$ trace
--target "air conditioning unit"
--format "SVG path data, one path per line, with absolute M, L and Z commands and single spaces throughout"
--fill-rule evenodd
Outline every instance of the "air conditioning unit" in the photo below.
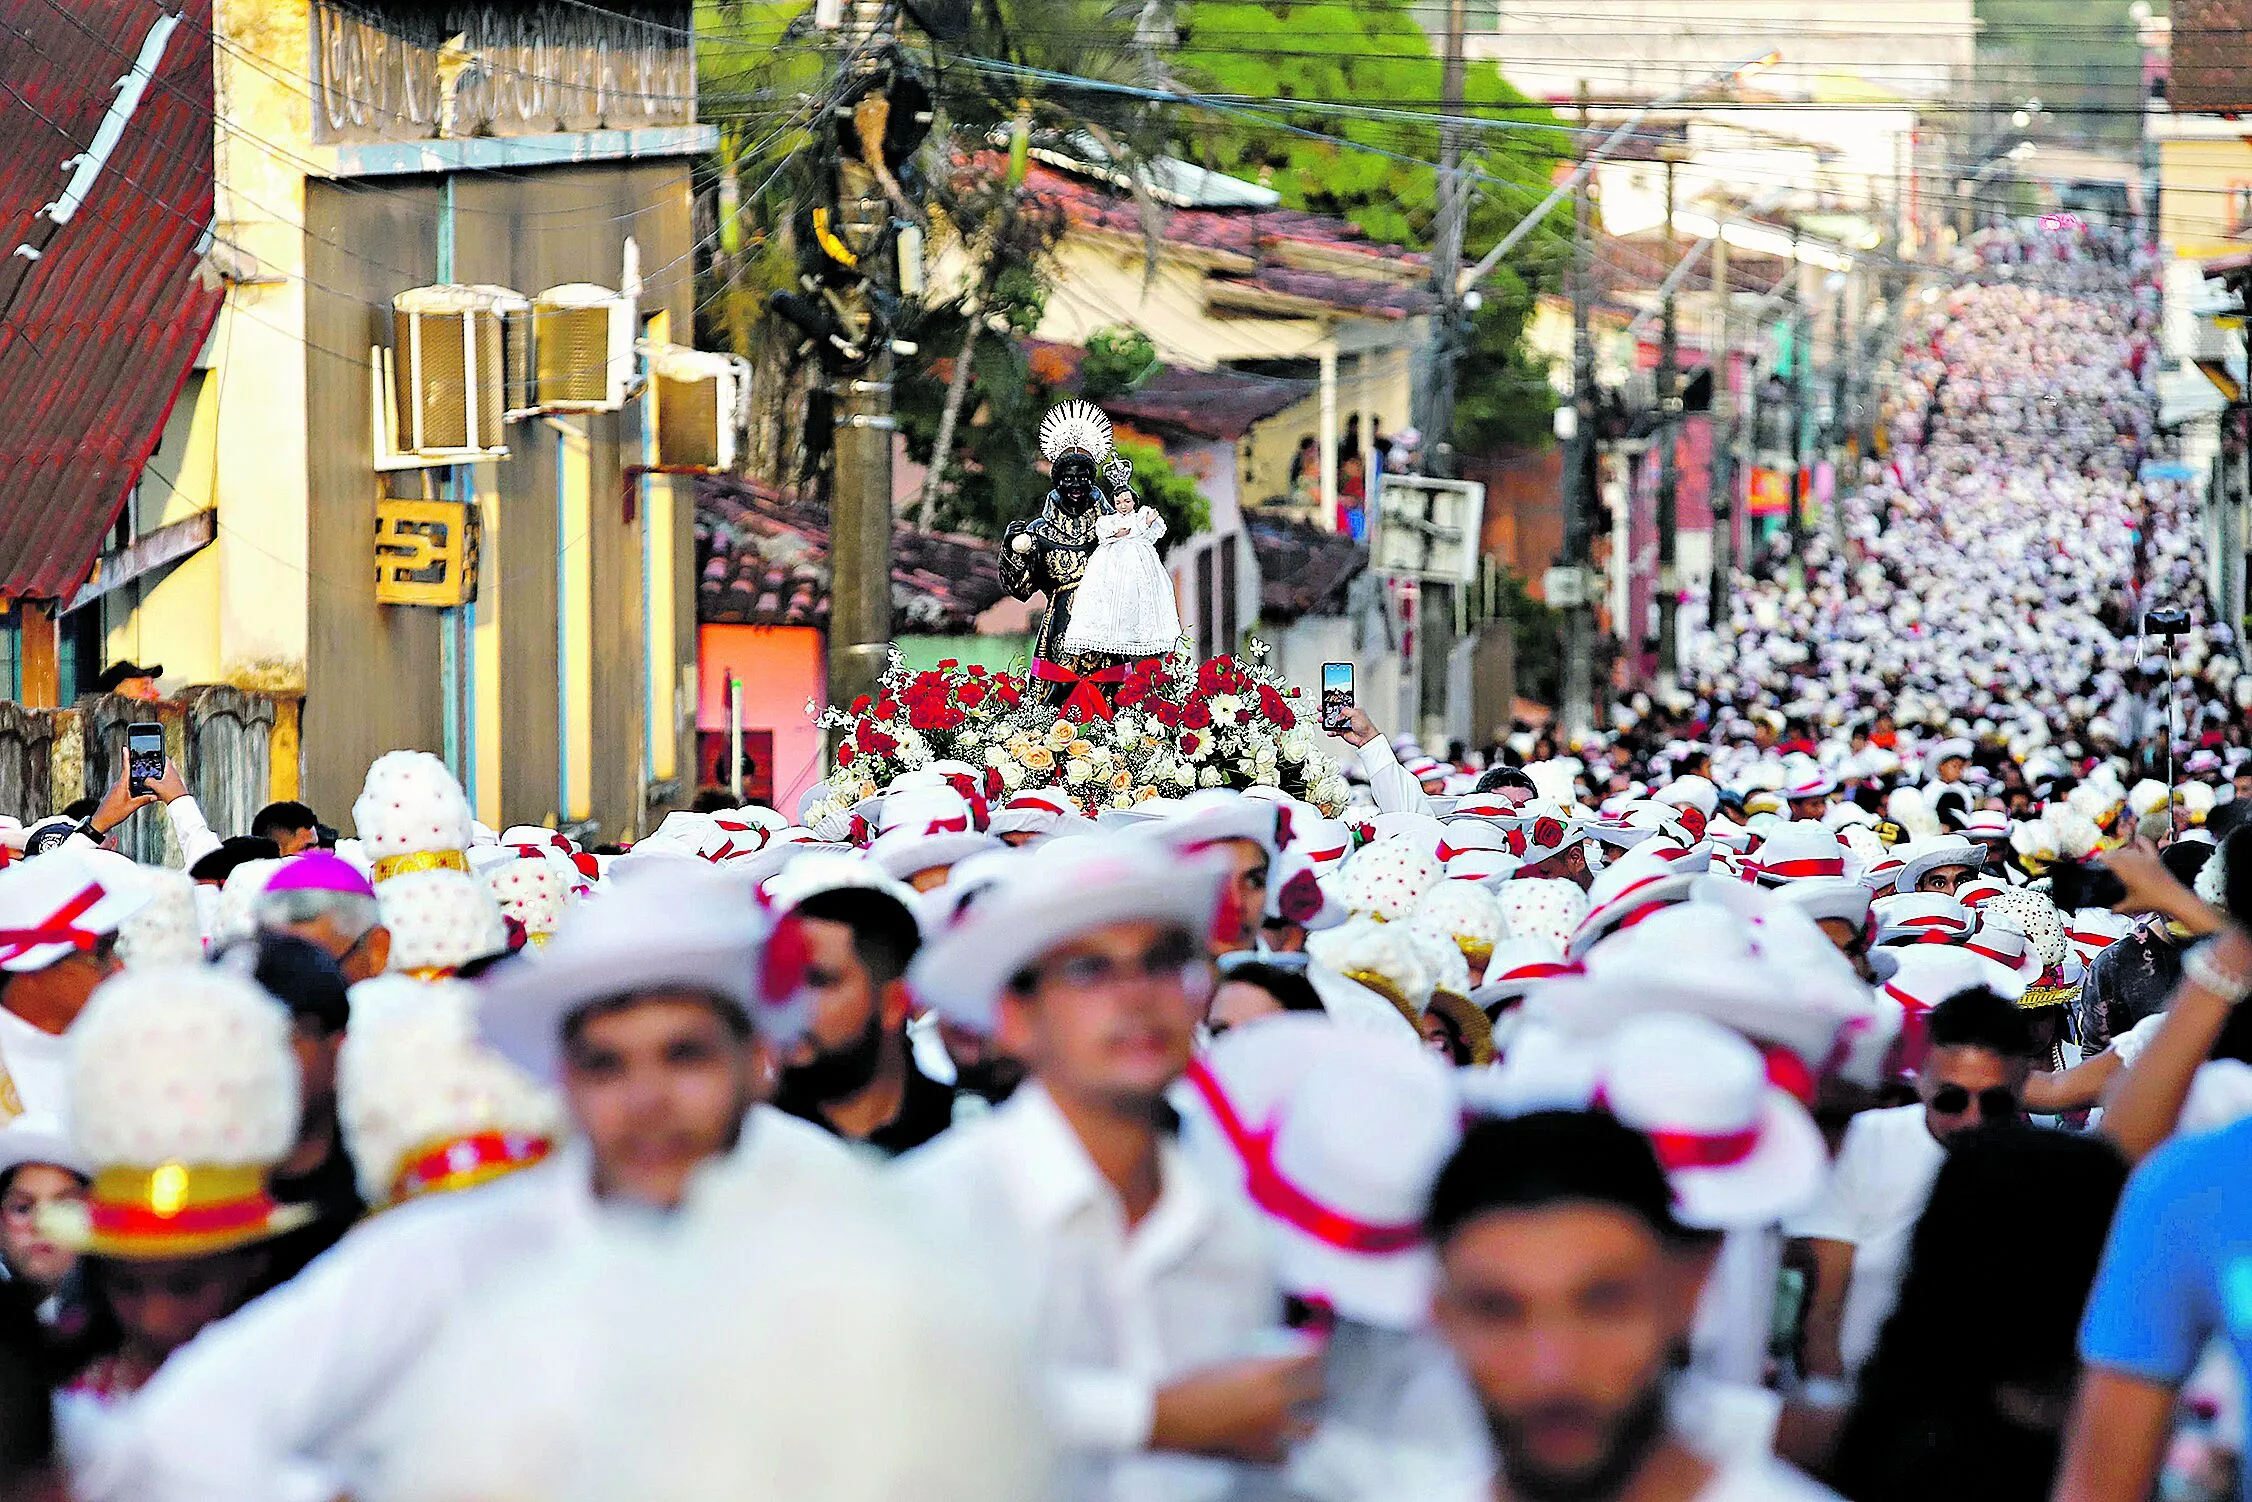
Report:
M 432 462 L 473 462 L 502 458 L 509 454 L 505 434 L 505 319 L 529 306 L 521 295 L 505 288 L 477 285 L 443 285 L 409 289 L 393 298 L 394 343 L 392 361 L 395 425 L 388 446 L 397 453 Z
M 530 300 L 529 311 L 512 320 L 510 416 L 550 413 L 618 411 L 625 404 L 635 376 L 635 306 L 630 296 L 591 284 L 566 284 L 538 293 Z
M 740 357 L 645 341 L 641 347 L 648 359 L 654 395 L 657 462 L 662 465 L 728 470 L 735 466 L 739 452 L 738 437 L 747 424 L 751 381 L 750 363 Z

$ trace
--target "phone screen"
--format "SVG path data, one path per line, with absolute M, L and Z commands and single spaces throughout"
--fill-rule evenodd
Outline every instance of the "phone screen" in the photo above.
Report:
M 128 772 L 130 790 L 136 794 L 146 791 L 146 785 L 162 776 L 167 765 L 163 726 L 152 722 L 141 722 L 129 726 L 127 736 Z
M 1321 683 L 1321 721 L 1324 731 L 1336 733 L 1349 727 L 1348 713 L 1354 706 L 1354 668 L 1352 664 L 1331 662 L 1323 664 Z

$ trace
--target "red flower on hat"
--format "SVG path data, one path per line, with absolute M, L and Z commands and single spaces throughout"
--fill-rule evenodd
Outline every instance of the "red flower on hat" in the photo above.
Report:
M 810 959 L 810 946 L 801 921 L 794 913 L 785 916 L 777 924 L 762 951 L 759 976 L 758 997 L 762 1005 L 771 1008 L 787 1005 L 804 986 Z
M 1552 850 L 1561 845 L 1566 834 L 1561 821 L 1552 816 L 1542 816 L 1535 821 L 1530 841 L 1531 845 L 1546 850 Z
M 1697 808 L 1685 806 L 1676 809 L 1676 821 L 1696 840 L 1702 840 L 1708 827 L 1705 814 Z
M 1311 869 L 1302 868 L 1285 883 L 1278 896 L 1278 908 L 1281 916 L 1288 922 L 1301 925 L 1308 923 L 1320 912 L 1322 905 L 1322 894 L 1315 876 Z

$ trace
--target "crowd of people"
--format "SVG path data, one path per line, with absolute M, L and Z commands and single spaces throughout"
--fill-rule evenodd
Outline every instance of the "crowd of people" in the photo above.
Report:
M 416 751 L 376 760 L 342 836 L 301 805 L 276 805 L 232 838 L 211 831 L 177 768 L 0 838 L 0 1495 L 156 1502 L 575 1502 L 579 1499 L 1058 1502 L 1732 1502 L 2219 1497 L 2238 1486 L 2247 1290 L 2237 1163 L 2252 1131 L 2252 783 L 2230 636 L 2204 610 L 2190 497 L 2150 481 L 2150 264 L 2111 241 L 1989 236 L 1910 333 L 1892 395 L 1890 467 L 1848 504 L 1842 538 L 1751 580 L 1679 691 L 1625 703 L 1606 734 L 1561 746 L 1529 730 L 1477 767 L 1433 758 L 1351 710 L 1340 737 L 1356 797 L 1336 818 L 1260 780 L 1092 812 L 1059 787 L 990 800 L 983 769 L 935 760 L 806 825 L 763 807 L 676 814 L 624 851 L 588 851 L 548 828 L 485 829 L 442 762 Z M 141 866 L 109 847 L 129 819 L 165 819 L 183 865 Z

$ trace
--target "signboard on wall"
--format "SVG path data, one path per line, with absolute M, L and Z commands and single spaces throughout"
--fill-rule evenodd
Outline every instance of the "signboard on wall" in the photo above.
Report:
M 419 4 L 403 0 L 373 6 L 314 0 L 310 11 L 311 91 L 314 141 L 327 144 L 685 125 L 695 123 L 695 69 L 688 31 L 693 14 L 685 3 L 650 3 L 616 10 L 574 0 L 534 0 L 520 4 Z
M 474 510 L 466 502 L 384 498 L 376 502 L 375 564 L 377 604 L 456 608 L 475 600 L 479 542 Z

